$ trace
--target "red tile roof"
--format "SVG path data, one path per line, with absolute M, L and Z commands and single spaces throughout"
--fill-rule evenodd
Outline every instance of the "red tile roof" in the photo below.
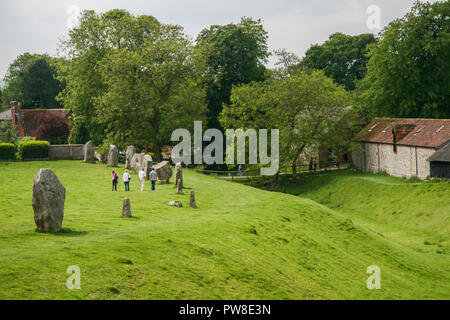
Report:
M 450 140 L 450 119 L 409 119 L 387 118 L 376 118 L 355 137 L 356 141 L 389 144 L 393 144 L 393 139 L 392 128 L 395 127 L 398 145 L 415 146 L 437 148 L 443 145 Z

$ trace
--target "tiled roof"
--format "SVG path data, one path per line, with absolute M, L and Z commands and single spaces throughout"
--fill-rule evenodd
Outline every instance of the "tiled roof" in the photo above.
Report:
M 410 119 L 388 118 L 376 118 L 354 138 L 358 141 L 388 144 L 393 144 L 393 138 L 392 129 L 394 126 L 398 145 L 416 146 L 436 148 L 440 147 L 450 140 L 450 119 Z

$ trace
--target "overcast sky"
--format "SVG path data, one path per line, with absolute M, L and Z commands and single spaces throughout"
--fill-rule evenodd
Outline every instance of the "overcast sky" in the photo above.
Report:
M 213 24 L 223 24 L 239 21 L 242 16 L 262 19 L 265 28 L 269 34 L 269 50 L 284 48 L 295 53 L 301 57 L 311 44 L 324 42 L 334 31 L 353 35 L 371 32 L 377 34 L 379 30 L 367 28 L 367 21 L 370 16 L 367 12 L 368 6 L 375 5 L 380 8 L 380 16 L 381 28 L 394 19 L 402 17 L 412 6 L 414 0 L 290 0 L 189 0 L 185 1 L 179 0 L 56 0 L 0 0 L 0 79 L 4 76 L 9 65 L 19 54 L 26 52 L 55 55 L 59 40 L 67 35 L 67 26 L 74 15 L 72 8 L 91 9 L 102 12 L 115 8 L 125 9 L 136 15 L 145 14 L 152 15 L 162 22 L 182 25 L 189 36 L 195 38 L 199 31 Z M 274 64 L 272 59 L 270 65 Z

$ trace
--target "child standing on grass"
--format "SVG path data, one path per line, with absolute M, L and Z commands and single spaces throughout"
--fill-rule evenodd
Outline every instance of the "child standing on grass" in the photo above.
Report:
M 112 191 L 117 191 L 118 176 L 113 169 L 112 174 Z
M 129 187 L 129 182 L 131 179 L 131 178 L 130 174 L 129 174 L 127 169 L 126 168 L 124 175 L 123 173 L 123 178 L 125 187 L 125 191 L 129 191 L 130 190 Z

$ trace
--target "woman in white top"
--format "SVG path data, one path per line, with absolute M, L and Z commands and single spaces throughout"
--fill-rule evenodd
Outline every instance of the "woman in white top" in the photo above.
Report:
M 131 179 L 131 177 L 129 173 L 128 174 L 128 170 L 125 170 L 125 173 L 123 175 L 123 179 L 125 187 L 125 191 L 129 191 L 129 182 Z

